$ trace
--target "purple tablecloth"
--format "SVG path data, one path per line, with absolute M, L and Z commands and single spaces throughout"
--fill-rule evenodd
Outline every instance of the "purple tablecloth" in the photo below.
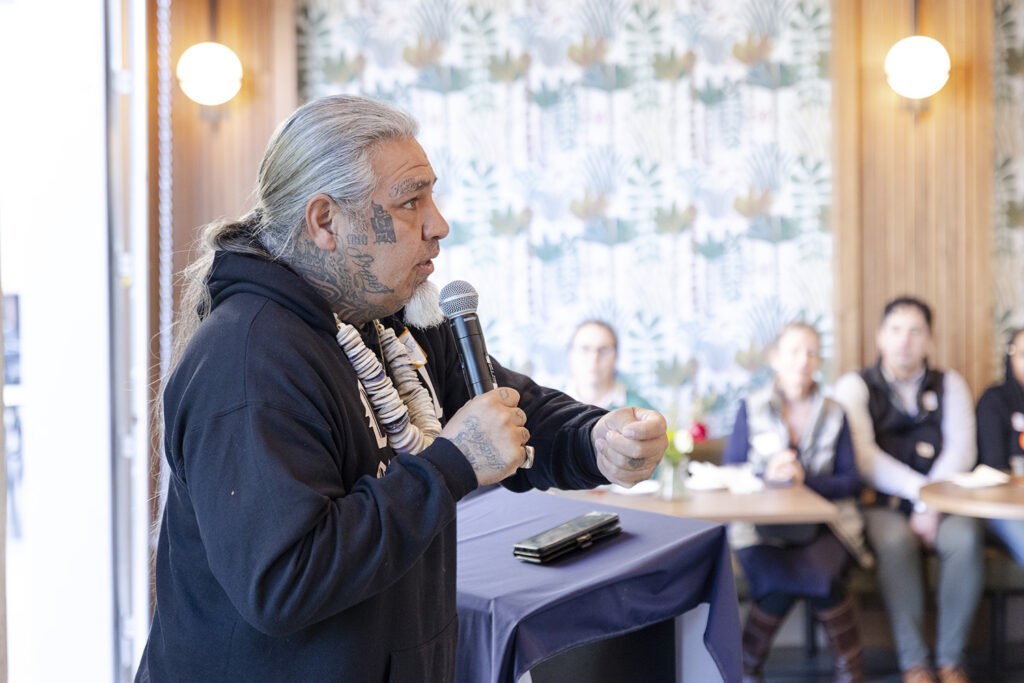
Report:
M 725 681 L 740 680 L 740 627 L 734 580 L 724 526 L 719 524 L 598 505 L 538 492 L 516 494 L 497 488 L 461 501 L 458 512 L 458 593 L 459 635 L 456 678 L 460 683 L 513 683 L 541 661 L 574 647 L 630 632 L 680 615 L 703 603 L 710 603 L 704 642 Z M 526 563 L 513 558 L 513 543 L 594 509 L 618 512 L 623 532 L 548 566 Z

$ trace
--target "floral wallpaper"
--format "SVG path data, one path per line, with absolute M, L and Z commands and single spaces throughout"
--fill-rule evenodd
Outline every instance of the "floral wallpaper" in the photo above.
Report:
M 345 91 L 384 99 L 412 113 L 421 123 L 420 139 L 438 175 L 437 199 L 451 226 L 434 278 L 440 287 L 452 279 L 467 279 L 479 291 L 489 350 L 500 361 L 554 387 L 566 384 L 566 348 L 575 323 L 593 316 L 616 326 L 620 339 L 619 369 L 625 381 L 681 427 L 698 418 L 708 423 L 714 436 L 729 433 L 739 396 L 766 378 L 760 353 L 781 323 L 798 318 L 815 323 L 824 335 L 826 357 L 831 344 L 832 238 L 828 229 L 832 168 L 829 156 L 831 87 L 827 76 L 831 25 L 829 0 L 303 0 L 298 3 L 299 82 L 304 99 Z
M 994 3 L 995 21 L 993 34 L 995 53 L 993 61 L 994 171 L 993 223 L 994 261 L 994 322 L 996 353 L 999 359 L 994 366 L 1001 377 L 1003 370 L 1002 354 L 1010 330 L 1024 325 L 1024 209 L 1024 95 L 1024 0 L 998 0 Z

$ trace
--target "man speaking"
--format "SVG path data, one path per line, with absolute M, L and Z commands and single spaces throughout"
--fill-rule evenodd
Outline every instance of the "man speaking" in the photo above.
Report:
M 156 560 L 156 609 L 137 681 L 448 681 L 454 674 L 457 622 L 455 607 L 456 502 L 478 486 L 498 482 L 517 492 L 533 487 L 586 488 L 609 482 L 629 486 L 650 476 L 666 445 L 664 417 L 652 410 L 625 408 L 610 412 L 582 404 L 494 364 L 498 388 L 470 398 L 452 335 L 437 307 L 437 290 L 427 281 L 448 226 L 431 199 L 435 178 L 410 117 L 383 104 L 354 96 L 333 96 L 301 106 L 273 135 L 260 168 L 254 209 L 243 219 L 205 227 L 202 256 L 187 270 L 173 366 L 163 388 L 164 446 L 170 477 Z

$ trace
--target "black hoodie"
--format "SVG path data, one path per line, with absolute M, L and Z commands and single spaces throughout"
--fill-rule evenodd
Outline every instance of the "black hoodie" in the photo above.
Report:
M 1006 353 L 1004 380 L 1002 384 L 991 386 L 984 392 L 977 405 L 977 437 L 979 462 L 1004 471 L 1009 468 L 1009 455 L 1024 455 L 1024 446 L 1022 442 L 1024 430 L 1024 390 L 1014 377 L 1010 356 Z M 1019 331 L 1015 331 L 1010 337 L 1011 345 Z
M 156 559 L 156 607 L 138 681 L 450 681 L 457 639 L 455 607 L 455 503 L 478 485 L 472 468 L 453 444 L 442 437 L 417 456 L 398 455 L 378 442 L 352 366 L 335 340 L 336 327 L 327 303 L 305 281 L 281 263 L 218 252 L 209 281 L 213 305 L 170 378 L 165 391 L 165 454 L 172 472 Z M 596 466 L 589 433 L 603 412 L 495 365 L 499 384 L 519 390 L 537 463 L 502 482 L 509 488 L 588 488 L 606 482 Z M 431 390 L 447 418 L 469 398 L 450 331 L 444 327 L 411 331 L 427 356 Z M 399 317 L 381 322 L 402 329 Z

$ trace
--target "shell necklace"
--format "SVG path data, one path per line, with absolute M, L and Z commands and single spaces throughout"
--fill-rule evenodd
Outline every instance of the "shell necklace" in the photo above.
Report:
M 365 344 L 356 329 L 335 316 L 338 327 L 337 341 L 349 359 L 387 435 L 388 443 L 396 452 L 418 454 L 433 442 L 441 432 L 441 425 L 434 411 L 432 399 L 419 381 L 410 356 L 391 328 L 384 327 L 378 320 L 372 321 L 382 345 L 382 353 L 397 383 L 397 389 L 381 363 Z

